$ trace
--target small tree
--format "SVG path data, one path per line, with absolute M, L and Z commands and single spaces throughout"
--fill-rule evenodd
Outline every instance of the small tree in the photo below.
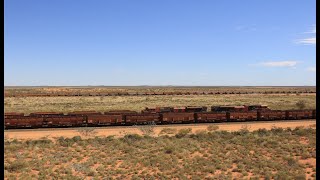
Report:
M 304 109 L 306 105 L 304 101 L 301 100 L 297 102 L 296 105 L 300 110 Z

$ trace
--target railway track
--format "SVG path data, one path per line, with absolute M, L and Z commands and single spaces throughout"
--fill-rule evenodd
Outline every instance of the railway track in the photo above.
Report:
M 151 126 L 164 128 L 175 127 L 195 127 L 199 126 L 220 125 L 247 125 L 264 124 L 262 123 L 268 124 L 273 123 L 271 124 L 283 123 L 304 122 L 316 122 L 316 119 L 303 119 L 299 120 L 281 120 L 255 121 L 251 121 L 231 122 L 222 122 L 202 123 L 191 123 L 185 124 L 187 123 L 171 124 L 159 124 L 153 125 Z M 140 124 L 138 125 L 122 125 L 112 126 L 108 125 L 108 126 L 78 127 L 64 127 L 50 128 L 22 129 L 6 129 L 3 131 L 8 132 L 17 132 L 44 131 L 54 131 L 73 130 L 77 130 L 85 128 L 93 128 L 97 130 L 120 129 L 135 129 L 138 127 L 144 126 L 148 126 L 148 124 L 144 125 Z
M 81 128 L 73 127 L 68 128 L 48 129 L 50 128 L 42 129 L 13 129 L 4 131 L 4 138 L 7 140 L 11 140 L 15 139 L 20 140 L 36 140 L 44 138 L 55 140 L 61 137 L 68 138 L 72 138 L 76 136 L 80 136 L 84 139 L 96 137 L 106 137 L 110 136 L 119 137 L 123 137 L 129 134 L 134 134 L 143 135 L 143 132 L 141 130 L 141 126 L 109 126 L 107 127 L 95 127 L 93 130 L 94 134 L 86 135 L 82 134 Z M 316 120 L 314 119 L 308 119 L 304 120 L 300 120 L 272 121 L 248 122 L 217 123 L 210 123 L 188 124 L 157 125 L 153 127 L 153 132 L 152 136 L 158 136 L 162 134 L 162 130 L 166 128 L 173 128 L 178 132 L 179 130 L 187 128 L 191 128 L 193 134 L 198 132 L 206 131 L 210 125 L 214 125 L 218 126 L 218 130 L 231 132 L 240 130 L 246 128 L 250 131 L 254 131 L 260 129 L 264 129 L 269 130 L 274 127 L 281 128 L 289 128 L 294 129 L 294 128 L 303 126 L 306 127 L 315 128 Z M 167 134 L 170 136 L 175 134 Z

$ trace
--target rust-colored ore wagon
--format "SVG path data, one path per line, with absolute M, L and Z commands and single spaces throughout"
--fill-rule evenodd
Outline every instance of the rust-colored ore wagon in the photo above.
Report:
M 276 110 L 265 111 L 263 110 L 259 110 L 258 113 L 258 120 L 282 120 L 286 119 L 286 111 Z
M 72 126 L 76 127 L 81 126 L 85 126 L 86 124 L 86 117 L 82 116 L 75 116 L 67 115 L 65 116 L 56 116 L 48 117 L 44 118 L 43 126 L 46 127 L 72 127 Z
M 248 107 L 246 106 L 211 106 L 211 111 L 216 112 L 244 112 L 248 111 Z
M 264 111 L 266 110 L 259 110 L 258 113 L 258 120 L 282 120 L 286 119 L 286 111 L 276 110 Z
M 286 118 L 289 119 L 312 119 L 314 114 L 313 111 L 314 110 L 287 110 L 286 113 Z
M 61 112 L 33 112 L 35 113 L 30 113 L 30 116 L 35 117 L 47 117 L 57 116 L 61 116 L 65 115 Z
M 267 105 L 249 105 L 248 108 L 249 111 L 257 110 L 262 111 L 266 111 L 270 110 Z
M 162 123 L 164 124 L 175 123 L 190 123 L 195 122 L 195 120 L 194 113 L 189 113 L 185 112 L 179 113 L 175 113 L 169 112 L 171 113 L 163 113 L 161 119 L 162 119 Z
M 75 116 L 79 116 L 94 115 L 101 115 L 101 113 L 100 112 L 92 111 L 76 111 L 68 113 L 68 115 Z
M 121 125 L 123 121 L 122 122 L 123 116 L 121 115 L 87 115 L 87 122 L 89 126 L 94 126 L 111 125 Z
M 37 128 L 42 127 L 43 123 L 43 117 L 38 117 L 26 116 L 22 116 L 20 117 L 5 119 L 5 129 L 12 128 Z
M 187 106 L 186 108 L 186 112 L 206 112 L 207 111 L 207 107 L 205 106 Z
M 106 115 L 121 115 L 134 114 L 138 114 L 138 112 L 129 110 L 117 110 L 115 111 L 108 111 L 103 113 Z
M 173 112 L 173 107 L 161 107 L 149 108 L 147 107 L 141 112 L 146 113 L 162 113 L 169 112 Z
M 23 117 L 24 115 L 24 113 L 10 112 L 9 113 L 5 113 L 4 115 L 4 119 L 9 119 Z
M 227 120 L 226 113 L 227 112 L 199 112 L 195 114 L 196 117 L 196 121 L 199 122 L 223 122 Z
M 227 120 L 230 121 L 244 121 L 257 120 L 257 112 L 255 111 L 252 111 L 248 112 L 227 112 Z
M 173 110 L 173 112 L 186 112 L 186 107 L 174 107 Z
M 128 114 L 124 116 L 125 122 L 126 125 L 135 124 L 146 124 L 150 122 L 155 122 L 153 123 L 159 124 L 160 122 L 160 115 L 156 113 L 145 113 L 141 114 L 140 113 L 136 114 Z

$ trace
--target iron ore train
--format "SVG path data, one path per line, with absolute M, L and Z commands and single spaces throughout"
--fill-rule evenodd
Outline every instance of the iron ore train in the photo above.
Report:
M 77 127 L 84 127 L 89 126 L 93 127 L 98 126 L 134 125 L 141 124 L 147 124 L 151 123 L 158 124 L 194 123 L 225 122 L 248 121 L 288 120 L 303 119 L 316 119 L 316 110 L 272 110 L 263 105 L 253 105 L 247 106 L 212 106 L 211 111 L 207 111 L 208 108 L 204 106 L 169 107 L 146 108 L 139 113 L 135 111 L 126 110 L 110 111 L 102 113 L 94 111 L 77 111 L 66 114 L 54 112 L 38 112 L 32 113 L 26 116 L 22 113 L 5 113 L 5 129 L 34 128 Z
M 231 91 L 213 91 L 209 92 L 201 91 L 197 91 L 181 92 L 177 91 L 169 92 L 103 92 L 69 92 L 44 92 L 34 93 L 22 92 L 24 93 L 5 92 L 4 95 L 6 97 L 46 97 L 67 96 L 150 96 L 171 95 L 213 95 L 240 94 L 299 94 L 306 93 L 310 94 L 312 93 L 316 93 L 316 91 L 310 90 L 305 90 L 279 91 L 281 90 L 275 91 L 277 90 L 269 91 L 235 91 L 229 90 Z

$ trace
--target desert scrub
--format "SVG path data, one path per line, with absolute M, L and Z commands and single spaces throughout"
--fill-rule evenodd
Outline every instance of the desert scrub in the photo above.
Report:
M 159 179 L 163 178 L 167 179 L 191 177 L 202 179 L 210 176 L 214 179 L 223 178 L 236 179 L 247 178 L 252 172 L 254 177 L 275 179 L 284 177 L 288 179 L 300 179 L 306 168 L 312 168 L 312 172 L 307 175 L 314 179 L 316 167 L 311 163 L 303 165 L 299 162 L 305 158 L 315 160 L 316 142 L 316 129 L 300 128 L 293 129 L 276 129 L 268 130 L 262 129 L 250 132 L 204 131 L 193 134 L 190 129 L 181 129 L 176 136 L 162 136 L 156 137 L 131 134 L 119 138 L 111 137 L 99 137 L 84 139 L 80 137 L 68 138 L 58 138 L 50 142 L 33 140 L 25 141 L 5 140 L 5 177 L 14 177 L 21 179 L 23 174 L 27 174 L 32 179 L 47 179 L 51 177 L 58 179 L 71 179 L 77 176 L 83 179 L 87 178 L 102 179 L 106 177 L 117 179 L 134 176 L 138 178 Z M 309 143 L 301 143 L 300 138 L 307 139 Z M 32 174 L 32 171 L 40 172 Z M 221 174 L 215 174 L 220 170 Z M 29 146 L 33 148 L 24 148 Z
M 152 107 L 156 104 L 159 106 L 205 106 L 209 107 L 211 106 L 245 104 L 267 104 L 272 109 L 277 109 L 281 110 L 290 109 L 297 109 L 301 108 L 295 104 L 302 100 L 305 104 L 305 109 L 316 109 L 316 94 L 293 96 L 285 96 L 280 94 L 276 95 L 259 94 L 253 95 L 248 95 L 209 95 L 171 96 L 150 96 L 146 97 L 140 96 L 123 96 L 121 97 L 107 96 L 102 99 L 99 97 L 76 97 L 26 97 L 22 100 L 16 97 L 4 97 L 4 108 L 5 112 L 22 112 L 28 114 L 32 112 L 62 112 L 66 113 L 74 111 L 90 111 L 90 110 L 102 112 L 119 109 L 125 109 L 137 111 L 141 111 L 146 107 Z
M 163 128 L 160 132 L 160 134 L 175 134 L 177 131 L 177 129 L 173 128 Z
M 175 136 L 175 137 L 180 138 L 184 137 L 192 131 L 192 129 L 190 128 L 183 128 L 185 129 L 180 129 L 176 135 Z
M 219 126 L 215 125 L 209 125 L 207 128 L 208 131 L 215 131 L 219 129 Z

